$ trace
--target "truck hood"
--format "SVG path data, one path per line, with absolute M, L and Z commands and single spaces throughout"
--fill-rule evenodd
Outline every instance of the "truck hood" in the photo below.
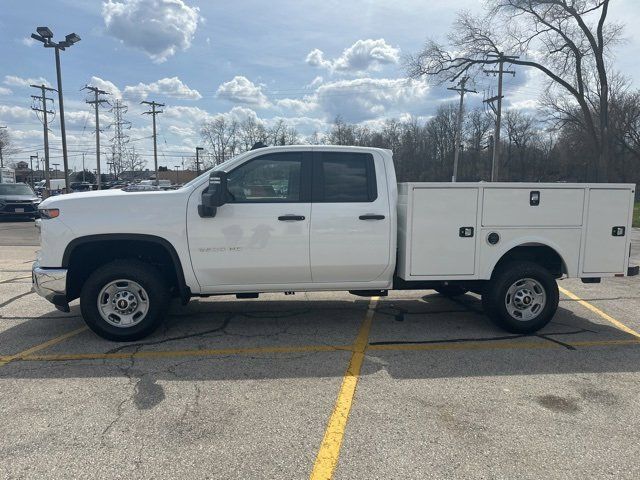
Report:
M 85 204 L 99 204 L 107 208 L 113 204 L 119 204 L 123 201 L 134 203 L 141 198 L 148 199 L 156 198 L 160 201 L 165 200 L 181 190 L 167 191 L 126 191 L 119 189 L 109 189 L 107 190 L 102 190 L 82 192 L 78 192 L 50 197 L 41 202 L 40 208 L 64 208 L 64 206 L 73 206 Z
M 4 202 L 5 201 L 38 201 L 39 199 L 40 198 L 34 195 L 3 195 L 1 196 L 0 197 L 0 203 Z

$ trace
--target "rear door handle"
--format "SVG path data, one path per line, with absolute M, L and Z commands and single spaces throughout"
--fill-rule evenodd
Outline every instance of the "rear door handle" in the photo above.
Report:
M 361 220 L 381 220 L 385 219 L 385 216 L 384 215 L 374 214 L 366 214 L 364 215 L 360 215 L 359 218 Z
M 285 215 L 277 217 L 279 221 L 301 221 L 305 220 L 305 216 L 293 215 L 289 214 L 291 215 Z

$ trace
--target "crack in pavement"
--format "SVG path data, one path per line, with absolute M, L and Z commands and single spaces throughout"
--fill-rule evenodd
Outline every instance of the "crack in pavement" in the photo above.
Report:
M 33 291 L 30 291 L 23 293 L 16 296 L 2 303 L 0 303 L 0 308 L 2 308 L 21 298 L 34 293 Z

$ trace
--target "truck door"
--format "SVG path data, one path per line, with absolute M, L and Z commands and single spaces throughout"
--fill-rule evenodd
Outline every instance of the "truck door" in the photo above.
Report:
M 387 268 L 392 260 L 390 256 L 391 228 L 390 208 L 382 158 L 375 158 L 371 153 L 315 151 L 313 162 L 313 195 L 310 247 L 312 279 L 314 283 L 365 282 L 376 280 Z
M 188 210 L 188 230 L 189 246 L 194 272 L 203 290 L 215 291 L 215 287 L 230 285 L 248 286 L 257 285 L 273 285 L 311 282 L 309 251 L 311 152 L 268 153 L 249 160 L 228 173 L 228 188 L 230 195 L 227 203 L 218 209 L 215 218 L 200 218 L 197 212 L 201 192 L 196 192 L 190 199 Z

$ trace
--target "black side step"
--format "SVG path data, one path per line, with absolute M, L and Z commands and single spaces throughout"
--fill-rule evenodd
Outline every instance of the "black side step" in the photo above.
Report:
M 252 299 L 259 298 L 259 293 L 237 293 L 236 296 L 237 299 Z
M 355 296 L 366 297 L 370 297 L 379 296 L 384 297 L 388 296 L 388 290 L 351 290 L 348 292 Z

